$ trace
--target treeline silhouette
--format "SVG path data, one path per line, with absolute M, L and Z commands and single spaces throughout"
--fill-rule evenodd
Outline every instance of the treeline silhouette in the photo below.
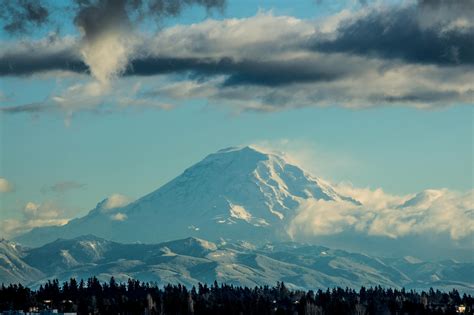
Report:
M 80 314 L 224 314 L 342 314 L 456 314 L 464 310 L 465 314 L 472 314 L 474 299 L 469 295 L 461 295 L 455 290 L 446 293 L 431 289 L 427 292 L 419 292 L 378 287 L 367 288 L 363 287 L 359 290 L 336 288 L 331 290 L 305 291 L 288 289 L 283 282 L 279 282 L 275 287 L 263 286 L 252 288 L 222 284 L 218 285 L 215 281 L 213 285 L 200 284 L 189 289 L 182 285 L 167 285 L 163 287 L 130 279 L 127 283 L 117 283 L 113 277 L 108 283 L 102 283 L 95 277 L 85 281 L 72 279 L 60 285 L 58 280 L 49 281 L 34 291 L 20 284 L 6 286 L 2 285 L 0 289 L 0 311 L 15 310 L 29 311 L 34 310 L 56 309 L 60 312 L 76 312 Z

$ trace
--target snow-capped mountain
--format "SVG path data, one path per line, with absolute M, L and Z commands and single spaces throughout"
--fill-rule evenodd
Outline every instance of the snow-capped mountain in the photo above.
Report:
M 33 281 L 41 279 L 45 276 L 42 272 L 32 267 L 23 260 L 25 255 L 25 249 L 17 243 L 2 239 L 0 241 L 0 283 L 29 283 Z
M 345 200 L 357 204 L 357 201 L 339 194 L 326 182 L 310 175 L 297 166 L 287 162 L 283 156 L 264 152 L 253 147 L 241 147 L 224 149 L 208 156 L 162 187 L 126 206 L 112 209 L 104 206 L 107 200 L 100 203 L 87 216 L 70 221 L 67 225 L 59 227 L 38 228 L 18 238 L 21 243 L 29 245 L 39 245 L 60 238 L 70 238 L 85 234 L 92 234 L 112 240 L 126 242 L 158 242 L 194 236 L 215 241 L 221 239 L 245 240 L 261 243 L 267 241 L 288 240 L 286 226 L 294 216 L 296 210 L 303 200 L 310 198 L 326 200 Z
M 432 287 L 443 289 L 457 288 L 462 292 L 474 292 L 473 264 L 453 261 L 425 262 L 413 257 L 390 259 L 366 255 L 314 245 L 290 242 L 282 243 L 270 243 L 260 246 L 244 242 L 222 242 L 216 243 L 192 237 L 158 244 L 125 244 L 109 241 L 87 234 L 71 240 L 60 239 L 38 248 L 19 250 L 19 263 L 35 272 L 22 277 L 13 278 L 0 273 L 0 283 L 18 282 L 35 287 L 50 279 L 68 280 L 72 277 L 86 279 L 95 275 L 102 281 L 108 281 L 112 275 L 117 281 L 125 281 L 129 278 L 156 282 L 161 285 L 169 283 L 179 283 L 191 286 L 200 283 L 224 282 L 229 284 L 250 286 L 261 285 L 273 285 L 278 281 L 283 281 L 292 288 L 313 289 L 341 286 L 355 287 L 381 285 L 387 287 L 425 289 Z

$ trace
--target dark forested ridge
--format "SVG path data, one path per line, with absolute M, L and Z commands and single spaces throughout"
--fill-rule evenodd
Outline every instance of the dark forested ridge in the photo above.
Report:
M 340 289 L 311 291 L 289 290 L 282 281 L 274 287 L 264 286 L 249 288 L 215 283 L 209 286 L 205 284 L 190 288 L 180 285 L 169 285 L 162 287 L 129 279 L 128 283 L 117 283 L 113 278 L 107 283 L 101 283 L 94 277 L 86 281 L 71 279 L 61 285 L 57 280 L 49 281 L 35 290 L 19 285 L 0 286 L 0 311 L 17 310 L 32 311 L 30 310 L 56 309 L 60 312 L 76 312 L 80 314 L 222 314 L 230 315 L 235 314 L 460 314 L 473 314 L 474 298 L 470 295 L 460 295 L 455 289 L 448 293 L 430 289 L 426 292 L 386 289 L 380 287 L 368 288 L 362 287 L 358 292 L 352 289 Z

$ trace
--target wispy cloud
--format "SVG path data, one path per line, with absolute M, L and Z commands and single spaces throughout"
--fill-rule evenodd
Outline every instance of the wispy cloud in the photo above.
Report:
M 21 210 L 21 219 L 12 219 L 0 220 L 0 229 L 2 237 L 10 238 L 13 237 L 37 227 L 51 226 L 56 225 L 65 225 L 69 220 L 65 215 L 64 209 L 60 207 L 53 202 L 49 201 L 41 203 L 37 203 L 30 201 L 25 204 L 25 205 Z
M 14 187 L 12 183 L 5 178 L 1 177 L 0 178 L 0 193 L 6 193 L 10 192 L 14 190 Z
M 263 151 L 275 152 L 279 155 L 284 156 L 287 161 L 302 168 L 309 173 L 329 179 L 334 180 L 333 176 L 342 170 L 353 169 L 360 169 L 363 165 L 347 152 L 340 152 L 317 146 L 306 140 L 295 138 L 288 139 L 283 138 L 271 141 L 266 140 L 255 141 L 249 144 L 256 147 Z
M 56 193 L 61 194 L 68 192 L 72 190 L 76 190 L 85 188 L 86 186 L 85 184 L 79 183 L 75 181 L 61 181 L 63 182 L 59 182 L 47 187 L 43 187 L 42 192 L 52 192 Z

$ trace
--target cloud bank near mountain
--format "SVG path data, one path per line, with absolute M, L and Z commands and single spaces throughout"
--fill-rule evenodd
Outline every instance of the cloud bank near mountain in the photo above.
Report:
M 463 194 L 445 189 L 435 190 L 426 190 L 413 196 L 396 196 L 385 193 L 382 189 L 357 189 L 350 186 L 339 186 L 340 192 L 360 201 L 363 205 L 355 205 L 346 201 L 330 201 L 309 199 L 302 203 L 289 227 L 289 233 L 294 237 L 301 238 L 328 235 L 333 235 L 344 232 L 353 232 L 371 236 L 380 236 L 396 239 L 404 236 L 447 234 L 453 241 L 466 240 L 472 244 L 472 238 L 474 234 L 473 203 L 474 189 Z
M 474 93 L 471 82 L 474 62 L 474 49 L 472 43 L 474 28 L 470 19 L 474 7 L 470 1 L 450 2 L 444 1 L 422 2 L 397 5 L 379 4 L 366 6 L 357 11 L 346 11 L 318 20 L 305 20 L 263 12 L 248 18 L 216 20 L 209 19 L 196 24 L 168 27 L 151 36 L 138 33 L 133 20 L 119 17 L 128 12 L 127 7 L 110 10 L 100 7 L 92 7 L 100 15 L 103 9 L 118 16 L 95 26 L 87 24 L 89 20 L 76 17 L 75 23 L 82 32 L 81 38 L 70 37 L 41 39 L 36 41 L 10 42 L 0 50 L 0 75 L 4 77 L 17 76 L 29 76 L 51 71 L 93 77 L 93 81 L 75 86 L 41 103 L 1 108 L 3 112 L 12 113 L 65 109 L 73 111 L 100 107 L 108 99 L 112 98 L 114 103 L 149 104 L 164 99 L 173 105 L 192 99 L 205 99 L 214 104 L 222 104 L 238 111 L 268 111 L 313 106 L 340 106 L 350 108 L 362 108 L 384 106 L 406 106 L 429 109 L 452 105 L 471 104 Z M 130 98 L 115 95 L 110 86 L 119 77 L 133 77 L 143 83 Z M 204 3 L 205 8 L 222 7 L 222 2 Z M 73 101 L 81 95 L 81 102 Z M 105 6 L 109 1 L 98 1 Z

